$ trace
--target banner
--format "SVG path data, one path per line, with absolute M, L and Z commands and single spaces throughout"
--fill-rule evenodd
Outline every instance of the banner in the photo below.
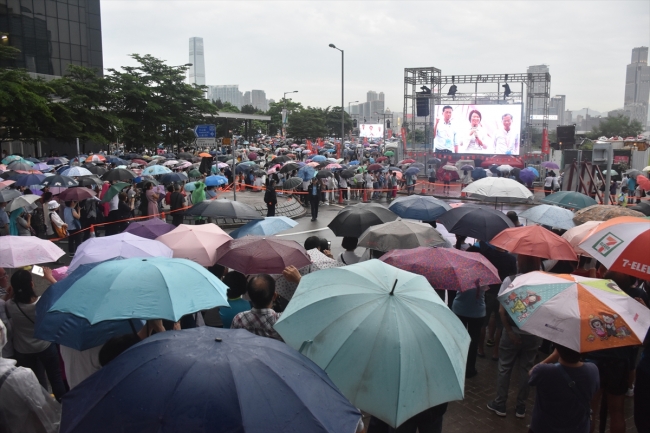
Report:
M 545 154 L 549 154 L 550 152 L 550 148 L 548 140 L 548 131 L 549 130 L 545 129 L 542 132 L 542 153 Z
M 388 139 L 392 138 L 393 134 L 393 133 L 392 129 L 387 129 L 386 131 L 387 137 Z
M 407 135 L 406 128 L 402 127 L 404 128 L 401 128 L 401 134 L 404 150 L 405 152 L 407 149 Z

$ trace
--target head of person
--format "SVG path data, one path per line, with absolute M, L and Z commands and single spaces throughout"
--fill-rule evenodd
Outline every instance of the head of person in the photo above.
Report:
M 358 238 L 354 237 L 344 237 L 342 241 L 342 247 L 347 251 L 353 251 L 357 248 L 358 242 Z
M 317 184 L 319 181 L 319 179 L 315 177 L 311 179 L 312 184 Z
M 246 291 L 254 308 L 260 309 L 267 308 L 271 308 L 272 305 L 275 298 L 275 281 L 269 274 L 258 274 L 249 281 L 247 285 Z
M 247 292 L 247 280 L 245 275 L 239 272 L 235 271 L 229 271 L 223 278 L 223 282 L 227 287 L 228 285 L 227 296 L 230 299 L 235 299 L 240 297 Z
M 315 248 L 321 250 L 321 242 L 319 237 L 317 236 L 310 236 L 305 240 L 304 245 L 305 250 L 310 250 Z
M 507 113 L 502 116 L 502 122 L 505 130 L 508 131 L 509 131 L 512 124 L 513 118 L 514 117 L 510 114 Z
M 171 185 L 168 185 L 166 189 L 167 189 L 168 192 L 173 192 L 174 188 L 173 184 L 169 184 Z
M 581 357 L 580 353 L 561 345 L 555 344 L 555 347 L 557 350 L 561 359 L 568 363 L 576 363 L 580 361 Z
M 275 188 L 276 184 L 276 181 L 275 180 L 271 180 L 269 184 L 270 189 L 271 188 Z
M 48 202 L 48 210 L 51 212 L 55 212 L 59 207 L 60 206 L 58 202 L 54 200 L 52 200 Z
M 443 107 L 443 117 L 445 122 L 449 122 L 452 115 L 453 109 L 451 106 L 448 105 Z
M 217 264 L 214 264 L 206 269 L 220 280 L 222 280 L 224 276 L 225 272 L 225 267 L 221 265 Z
M 18 303 L 26 304 L 31 303 L 31 299 L 36 296 L 33 287 L 32 272 L 22 269 L 14 273 L 11 278 L 11 286 L 13 290 L 13 299 Z
M 173 184 L 173 191 L 177 192 L 181 190 L 180 184 L 175 184 L 177 183 Z
M 144 185 L 144 189 L 146 190 L 150 190 L 153 189 L 153 184 L 152 182 L 148 182 Z
M 319 245 L 320 252 L 321 251 L 330 250 L 330 244 L 328 240 L 324 238 L 319 238 L 320 247 Z
M 65 204 L 66 207 L 75 207 L 77 203 L 76 201 L 66 201 Z
M 118 198 L 120 202 L 127 202 L 128 197 L 126 193 L 122 191 L 118 194 Z
M 472 127 L 475 127 L 479 125 L 482 119 L 482 117 L 481 113 L 477 110 L 474 110 L 470 111 L 469 116 L 468 118 L 470 122 Z
M 519 220 L 517 213 L 514 211 L 508 211 L 506 215 L 513 223 L 516 226 L 514 227 L 519 227 L 522 225 L 520 221 Z
M 52 200 L 53 193 L 52 195 L 52 193 L 48 191 L 49 192 L 43 192 L 43 194 L 41 197 L 42 203 L 47 203 Z
M 517 257 L 517 272 L 520 274 L 525 274 L 530 272 L 539 271 L 541 270 L 541 258 L 527 255 L 519 254 Z

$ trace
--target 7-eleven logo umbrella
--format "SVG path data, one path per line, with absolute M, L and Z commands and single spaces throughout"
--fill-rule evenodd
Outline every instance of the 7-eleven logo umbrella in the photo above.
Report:
M 597 279 L 565 274 L 553 274 L 542 272 L 531 272 L 516 278 L 509 286 L 499 293 L 498 299 L 512 320 L 520 329 L 582 353 L 597 350 L 641 344 L 650 326 L 650 310 L 624 292 L 611 280 Z
M 610 270 L 628 274 L 646 280 L 650 280 L 650 220 L 644 218 L 630 217 L 617 217 L 602 223 L 592 230 L 579 245 L 585 252 L 595 258 Z

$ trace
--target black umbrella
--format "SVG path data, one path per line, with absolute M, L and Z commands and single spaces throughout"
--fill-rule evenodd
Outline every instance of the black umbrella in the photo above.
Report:
M 254 175 L 258 177 L 262 177 L 262 176 L 266 175 L 266 173 L 265 171 L 260 169 L 256 169 L 253 173 Z
M 284 156 L 279 156 L 273 159 L 272 162 L 273 164 L 278 163 L 282 164 L 283 163 L 291 160 L 291 158 L 283 155 Z
M 398 216 L 388 209 L 378 204 L 370 203 L 361 203 L 349 206 L 340 211 L 337 215 L 327 226 L 339 237 L 352 237 L 359 238 L 369 227 L 380 224 L 396 220 Z
M 190 160 L 192 159 L 194 155 L 191 154 L 186 152 L 182 152 L 178 154 L 178 158 L 183 159 Z
M 53 187 L 71 187 L 78 186 L 78 182 L 74 179 L 70 177 L 66 176 L 59 175 L 50 176 L 45 178 L 41 183 L 43 185 Z
M 287 173 L 292 171 L 297 170 L 300 168 L 300 165 L 296 163 L 287 163 L 289 164 L 285 164 L 280 170 L 281 173 Z
M 85 167 L 92 173 L 100 176 L 104 174 L 108 171 L 105 167 L 92 164 L 87 164 Z
M 168 173 L 161 176 L 161 183 L 162 183 L 166 185 L 173 183 L 178 183 L 183 182 L 188 180 L 187 174 L 183 173 L 174 172 L 172 173 Z
M 471 237 L 478 240 L 489 241 L 503 230 L 514 226 L 513 222 L 502 212 L 492 209 L 484 207 L 464 205 L 464 206 L 455 208 L 448 211 L 439 218 L 437 222 L 443 224 L 448 232 L 463 236 Z
M 333 176 L 333 173 L 329 170 L 319 170 L 316 175 L 317 178 L 320 179 L 328 178 Z
M 355 176 L 355 171 L 357 170 L 351 169 L 346 169 L 342 171 L 341 170 L 340 176 L 345 179 L 347 179 L 351 178 Z
M 93 175 L 94 176 L 82 176 L 78 178 L 78 182 L 80 187 L 85 187 L 89 186 L 96 185 L 98 186 L 103 184 L 103 181 L 97 177 Z
M 101 176 L 102 180 L 109 181 L 129 181 L 137 176 L 135 173 L 127 169 L 123 169 L 117 168 L 109 171 L 105 173 Z
M 217 161 L 221 162 L 225 162 L 230 159 L 232 159 L 232 155 L 221 155 L 216 157 Z
M 218 199 L 216 200 L 207 200 L 197 204 L 185 212 L 185 215 L 218 218 L 229 218 L 251 220 L 264 219 L 256 209 L 251 206 L 241 202 L 232 201 L 224 199 Z
M 429 160 L 428 158 L 427 164 L 432 165 L 436 165 L 441 163 L 441 160 L 438 158 L 430 158 Z
M 650 216 L 650 203 L 646 202 L 640 202 L 640 203 L 633 205 L 635 206 L 630 207 L 630 209 L 638 211 L 642 213 L 647 216 Z
M 297 187 L 303 183 L 302 179 L 298 177 L 292 177 L 284 182 L 282 186 L 283 189 L 292 189 Z

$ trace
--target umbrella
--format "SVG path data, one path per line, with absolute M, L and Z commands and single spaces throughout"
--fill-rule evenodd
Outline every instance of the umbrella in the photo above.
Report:
M 308 165 L 305 165 L 299 169 L 297 173 L 297 177 L 298 177 L 304 181 L 310 181 L 314 176 L 316 172 L 316 170 L 312 167 Z
M 381 157 L 376 158 L 376 162 L 381 163 L 379 162 L 387 161 L 389 158 L 385 156 L 381 156 Z
M 39 185 L 47 177 L 43 175 L 31 174 L 25 175 L 20 175 L 15 182 L 15 186 L 26 186 Z
M 106 181 L 129 181 L 137 176 L 133 171 L 126 169 L 120 169 L 116 168 L 109 171 L 104 174 L 101 178 Z M 143 175 L 146 175 L 143 170 Z
M 82 265 L 92 263 L 96 263 L 116 258 L 138 258 L 161 257 L 171 258 L 173 253 L 168 247 L 157 241 L 143 238 L 130 233 L 125 232 L 116 235 L 93 238 L 84 241 L 78 248 L 68 268 L 68 273 L 72 272 Z
M 650 272 L 650 256 L 648 246 L 650 242 L 650 220 L 645 218 L 625 217 L 618 217 L 602 223 L 593 229 L 582 241 L 579 245 L 585 252 L 596 259 L 610 270 L 634 276 L 647 281 Z
M 583 224 L 574 227 L 566 231 L 562 236 L 562 238 L 566 239 L 571 245 L 576 253 L 580 255 L 588 255 L 579 245 L 590 232 L 596 227 L 602 223 L 602 221 L 590 221 Z
M 358 160 L 354 160 L 350 162 L 349 165 L 359 165 L 359 161 Z
M 6 202 L 11 201 L 11 200 L 21 196 L 22 195 L 18 190 L 12 189 L 5 189 L 0 191 L 0 202 Z
M 650 190 L 650 181 L 646 176 L 640 175 L 636 178 L 637 183 L 639 184 L 641 188 L 647 191 Z
M 14 161 L 8 164 L 7 167 L 9 170 L 22 171 L 29 171 L 33 170 L 33 163 L 26 161 L 22 160 L 24 161 Z
M 220 186 L 228 183 L 228 178 L 224 176 L 220 175 L 215 175 L 211 176 L 208 176 L 205 180 L 205 185 L 208 186 Z
M 618 172 L 614 170 L 603 170 L 603 175 L 605 175 L 609 174 L 614 176 L 618 175 Z
M 442 161 L 438 158 L 431 158 L 427 160 L 427 164 L 430 165 L 436 165 L 441 163 Z
M 476 197 L 486 200 L 489 199 L 494 199 L 496 204 L 497 201 L 508 202 L 533 199 L 533 195 L 530 190 L 520 183 L 514 180 L 505 178 L 490 177 L 475 181 L 461 191 Z
M 369 248 L 380 251 L 388 251 L 396 249 L 410 249 L 425 246 L 444 246 L 448 245 L 448 241 L 435 229 L 431 225 L 413 221 L 398 219 L 394 221 L 369 227 L 361 236 L 358 243 L 359 246 Z
M 202 173 L 200 171 L 196 169 L 193 169 L 188 172 L 188 176 L 191 178 L 197 178 L 201 177 Z
M 577 256 L 572 246 L 566 240 L 552 232 L 538 225 L 524 226 L 510 228 L 502 231 L 489 241 L 491 245 L 501 248 L 514 254 L 519 254 L 555 260 L 562 260 L 577 261 Z
M 20 208 L 26 207 L 31 205 L 40 199 L 39 195 L 32 194 L 28 194 L 17 197 L 10 202 L 6 207 L 6 212 L 9 213 Z
M 161 165 L 168 167 L 174 166 L 180 163 L 178 162 L 180 161 L 174 160 L 173 159 L 171 160 L 166 161 Z
M 73 187 L 78 186 L 78 182 L 75 180 L 73 178 L 61 175 L 55 175 L 47 177 L 41 181 L 41 184 L 46 186 L 53 187 Z
M 89 349 L 103 344 L 111 338 L 137 331 L 144 325 L 144 321 L 135 319 L 127 320 L 110 320 L 91 325 L 87 320 L 72 314 L 53 311 L 48 312 L 52 305 L 79 279 L 100 263 L 84 265 L 73 274 L 65 277 L 62 281 L 52 285 L 44 292 L 36 305 L 36 318 L 34 332 L 34 337 L 39 339 L 56 343 L 81 351 Z
M 104 175 L 108 170 L 104 167 L 92 165 L 88 165 L 87 164 L 86 169 L 93 174 L 100 176 Z
M 497 170 L 503 172 L 509 172 L 513 170 L 513 167 L 507 164 L 505 164 L 497 167 Z
M 333 177 L 333 173 L 332 172 L 328 170 L 322 169 L 323 170 L 319 170 L 316 174 L 316 177 L 319 179 L 324 179 L 329 177 Z
M 232 238 L 215 224 L 189 225 L 181 224 L 173 230 L 155 239 L 171 248 L 175 258 L 185 258 L 207 267 L 214 265 L 216 261 L 216 250 L 220 246 Z
M 134 222 L 130 223 L 124 232 L 143 238 L 153 240 L 175 229 L 175 226 L 167 223 L 158 218 L 154 218 L 146 220 Z
M 643 213 L 630 209 L 626 207 L 618 206 L 593 205 L 577 211 L 574 216 L 573 221 L 578 225 L 582 224 L 588 221 L 606 221 L 614 218 L 623 216 L 640 217 L 645 217 Z
M 15 183 L 15 181 L 13 180 L 6 180 L 0 182 L 0 189 L 2 189 L 6 188 Z
M 85 187 L 94 185 L 98 185 L 98 186 L 103 184 L 102 180 L 95 176 L 84 176 L 78 178 L 78 182 L 80 187 Z
M 402 165 L 406 164 L 415 163 L 416 161 L 412 159 L 405 159 L 403 160 L 398 162 L 398 165 Z
M 597 204 L 596 200 L 582 193 L 571 191 L 559 191 L 541 199 L 541 203 L 551 204 L 572 209 L 582 209 Z
M 575 226 L 573 219 L 574 214 L 570 210 L 550 205 L 544 204 L 530 208 L 520 214 L 519 216 L 536 223 L 551 227 L 555 227 L 567 230 Z
M 650 216 L 650 203 L 648 202 L 641 202 L 632 207 L 628 208 L 640 212 L 647 216 Z
M 68 159 L 60 157 L 56 157 L 58 158 L 51 158 L 47 160 L 46 159 L 46 164 L 49 165 L 53 166 L 62 165 L 66 164 L 68 161 Z
M 359 204 L 348 206 L 340 211 L 336 216 L 327 226 L 334 232 L 335 236 L 344 237 L 353 237 L 357 238 L 361 236 L 365 230 L 372 226 L 396 220 L 397 215 L 381 205 L 373 203 L 359 203 Z
M 67 189 L 59 194 L 58 198 L 63 201 L 77 201 L 77 202 L 94 197 L 98 194 L 94 191 L 84 187 L 76 187 Z
M 537 177 L 533 171 L 528 169 L 521 170 L 519 173 L 519 179 L 526 184 L 532 184 L 532 183 Z
M 555 163 L 551 161 L 546 161 L 548 162 L 542 162 L 541 166 L 548 169 L 559 169 L 559 166 Z
M 495 210 L 483 207 L 465 205 L 461 207 L 453 208 L 438 218 L 438 222 L 444 225 L 448 232 L 458 235 L 471 237 L 480 240 L 488 241 L 502 231 L 515 225 L 503 213 Z
M 164 174 L 171 173 L 170 169 L 161 165 L 154 165 L 146 168 L 142 171 L 142 175 L 144 176 L 151 175 L 159 175 Z
M 487 177 L 487 175 L 485 170 L 481 168 L 476 168 L 472 170 L 471 175 L 473 180 L 478 180 Z
M 389 209 L 398 216 L 402 218 L 425 221 L 435 221 L 442 215 L 451 208 L 447 203 L 439 199 L 430 196 L 413 195 L 398 198 L 390 204 Z
M 295 294 L 275 327 L 289 346 L 296 348 L 322 368 L 352 404 L 393 426 L 397 426 L 418 413 L 445 402 L 463 398 L 466 360 L 470 339 L 461 322 L 448 308 L 422 276 L 403 271 L 376 259 L 348 266 L 323 270 L 303 277 Z
M 623 173 L 627 175 L 631 178 L 635 178 L 640 175 L 643 175 L 642 172 L 636 169 L 629 169 Z
M 446 171 L 450 171 L 458 173 L 459 171 L 457 167 L 452 165 L 447 164 L 442 167 L 442 169 Z
M 87 157 L 85 161 L 88 162 L 105 162 L 106 160 L 106 158 L 102 155 L 98 154 L 94 154 Z
M 317 155 L 312 158 L 312 161 L 317 162 L 321 162 L 326 161 L 326 157 L 322 155 Z
M 297 170 L 301 168 L 299 164 L 291 162 L 284 165 L 280 170 L 281 173 L 288 173 L 292 171 Z
M 44 171 L 48 171 L 52 169 L 53 168 L 44 163 L 35 163 L 33 167 L 31 168 L 34 170 Z
M 285 181 L 282 185 L 282 189 L 290 190 L 302 185 L 303 181 L 304 180 L 299 177 L 293 177 Z
M 375 163 L 368 166 L 368 171 L 379 171 L 383 170 L 384 167 L 380 164 Z
M 210 153 L 202 152 L 204 153 L 200 153 L 198 156 L 202 158 L 212 158 L 212 155 L 208 154 Z
M 408 250 L 393 250 L 383 255 L 380 260 L 397 268 L 420 275 L 424 276 L 435 289 L 442 290 L 451 290 L 462 291 L 492 284 L 500 284 L 501 280 L 495 267 L 480 253 L 460 251 L 452 248 L 420 247 Z
M 345 179 L 347 179 L 351 178 L 355 176 L 355 170 L 347 169 L 342 171 L 341 170 L 340 176 Z
M 183 173 L 179 173 L 175 172 L 177 173 L 170 173 L 166 174 L 161 177 L 160 182 L 166 185 L 173 183 L 180 183 L 188 180 L 187 174 Z
M 133 319 L 166 319 L 176 322 L 184 315 L 219 306 L 228 306 L 226 295 L 226 286 L 217 278 L 200 265 L 189 260 L 163 257 L 150 257 L 106 261 L 99 264 L 77 279 L 49 310 L 70 313 L 86 319 L 93 325 L 104 320 Z
M 15 161 L 22 161 L 23 159 L 21 156 L 17 155 L 10 155 L 6 157 L 1 161 L 3 165 L 4 164 L 7 165 Z
M 112 200 L 112 198 L 119 194 L 123 189 L 129 186 L 130 186 L 130 184 L 125 182 L 119 182 L 110 186 L 110 187 L 101 200 L 102 203 L 106 203 Z
M 472 171 L 476 168 L 473 166 L 468 164 L 464 164 L 460 169 L 460 170 L 467 171 Z
M 92 175 L 93 173 L 87 169 L 83 167 L 76 166 L 68 169 L 62 172 L 61 175 L 66 176 L 72 177 L 81 176 Z
M 552 274 L 536 271 L 519 276 L 503 291 L 499 294 L 499 300 L 507 312 L 520 329 L 581 353 L 610 348 L 642 344 L 650 323 L 650 310 L 626 294 L 611 280 L 596 279 L 564 274 Z
M 217 249 L 216 263 L 238 271 L 244 274 L 254 274 L 258 273 L 279 274 L 289 265 L 300 268 L 310 264 L 310 259 L 303 247 L 295 241 L 271 237 L 247 236 L 242 238 L 230 240 L 222 245 Z
M 410 176 L 415 175 L 418 173 L 419 173 L 420 169 L 416 167 L 409 167 L 408 169 L 404 171 L 404 175 Z
M 193 206 L 185 212 L 186 215 L 191 216 L 197 216 L 217 218 L 228 218 L 248 220 L 255 219 L 261 219 L 263 218 L 255 208 L 247 204 L 240 202 L 223 199 L 216 199 L 214 200 L 206 200 Z
M 223 433 L 230 432 L 311 432 L 334 433 L 355 431 L 360 415 L 319 367 L 282 342 L 256 336 L 245 330 L 230 330 L 203 327 L 189 330 L 165 332 L 150 337 L 128 350 L 67 394 L 60 433 L 133 431 L 168 433 L 186 431 Z M 159 380 L 163 373 L 166 380 Z
M 234 240 L 248 235 L 255 236 L 269 236 L 289 229 L 294 227 L 299 224 L 290 218 L 283 216 L 279 216 L 277 217 L 267 217 L 262 220 L 254 220 L 237 229 L 230 233 L 230 235 Z
M 384 156 L 391 157 L 395 155 L 394 152 L 389 150 L 390 151 L 386 151 L 382 154 L 384 154 Z
M 30 265 L 44 263 L 50 263 L 56 261 L 66 253 L 51 241 L 41 239 L 35 236 L 3 236 L 0 245 L 0 267 L 9 268 L 17 268 Z

